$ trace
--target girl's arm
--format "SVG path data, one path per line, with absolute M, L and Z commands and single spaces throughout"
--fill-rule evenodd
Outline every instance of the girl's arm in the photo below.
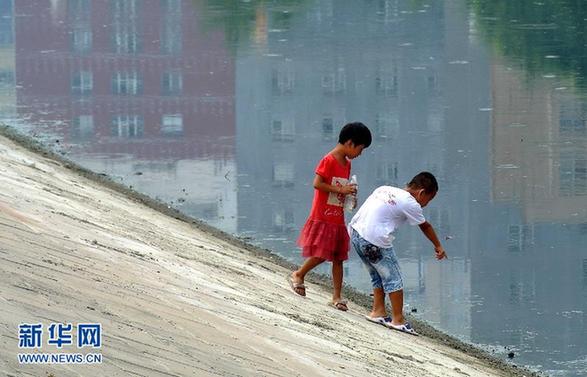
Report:
M 431 224 L 426 221 L 419 225 L 420 229 L 429 240 L 433 243 L 435 250 L 436 258 L 440 260 L 447 257 L 447 256 L 434 230 Z
M 314 188 L 322 191 L 335 193 L 338 194 L 343 194 L 345 195 L 357 192 L 355 185 L 334 186 L 329 184 L 325 182 L 322 176 L 316 174 L 313 183 Z

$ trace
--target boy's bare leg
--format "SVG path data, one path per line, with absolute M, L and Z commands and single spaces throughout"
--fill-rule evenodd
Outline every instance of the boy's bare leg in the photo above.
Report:
M 373 318 L 378 317 L 386 317 L 387 315 L 385 304 L 385 294 L 382 288 L 373 288 L 373 305 L 372 310 L 369 316 Z
M 314 268 L 326 260 L 316 257 L 308 257 L 304 262 L 300 268 L 292 273 L 292 279 L 294 283 L 302 284 L 304 283 L 305 275 Z
M 341 293 L 343 277 L 343 261 L 332 261 L 332 269 L 333 291 L 333 295 L 332 300 L 334 303 L 341 300 Z
M 403 315 L 403 289 L 401 290 L 389 293 L 389 295 L 392 307 L 392 324 L 397 325 L 403 324 L 405 321 Z

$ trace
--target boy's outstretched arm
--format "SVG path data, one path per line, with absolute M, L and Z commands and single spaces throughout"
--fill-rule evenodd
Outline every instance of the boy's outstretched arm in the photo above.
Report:
M 429 222 L 425 221 L 425 222 L 419 225 L 420 229 L 429 240 L 433 243 L 435 250 L 436 258 L 440 260 L 447 257 L 447 256 L 434 230 L 432 226 Z

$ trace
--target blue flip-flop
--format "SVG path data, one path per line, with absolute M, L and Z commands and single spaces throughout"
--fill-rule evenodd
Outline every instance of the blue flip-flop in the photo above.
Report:
M 389 323 L 389 327 L 392 329 L 396 330 L 413 335 L 417 336 L 419 335 L 413 328 L 409 322 L 406 322 L 400 325 L 395 325 L 391 323 L 391 320 Z
M 365 317 L 368 321 L 382 325 L 386 327 L 391 328 L 391 326 L 392 318 L 388 316 L 384 317 L 371 317 L 368 315 L 365 316 Z

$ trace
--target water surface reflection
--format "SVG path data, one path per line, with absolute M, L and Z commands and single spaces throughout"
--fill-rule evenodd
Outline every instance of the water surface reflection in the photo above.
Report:
M 434 260 L 432 250 L 417 229 L 401 229 L 396 245 L 406 279 L 407 302 L 423 318 L 454 335 L 505 354 L 505 346 L 516 351 L 516 360 L 556 375 L 575 376 L 586 374 L 587 238 L 587 106 L 581 82 L 586 77 L 579 65 L 560 64 L 557 71 L 547 71 L 551 66 L 529 68 L 530 57 L 519 47 L 513 52 L 497 31 L 508 27 L 501 13 L 486 2 L 341 1 L 263 2 L 119 0 L 107 2 L 75 0 L 40 3 L 26 0 L 16 2 L 0 1 L 4 23 L 0 29 L 0 110 L 3 121 L 40 138 L 60 152 L 95 171 L 103 173 L 223 229 L 300 261 L 294 242 L 311 206 L 311 182 L 316 161 L 334 145 L 340 125 L 358 119 L 371 127 L 375 142 L 353 165 L 360 184 L 360 200 L 380 184 L 402 185 L 418 171 L 431 170 L 439 179 L 441 192 L 424 212 L 440 233 L 451 258 L 442 264 Z M 566 62 L 568 52 L 547 50 L 552 38 L 567 38 L 567 33 L 548 32 L 528 38 L 547 61 Z M 367 276 L 354 256 L 344 267 L 348 283 L 369 290 Z M 579 60 L 585 52 L 578 48 L 569 50 Z M 499 41 L 504 48 L 488 48 Z M 525 31 L 517 23 L 512 30 Z

